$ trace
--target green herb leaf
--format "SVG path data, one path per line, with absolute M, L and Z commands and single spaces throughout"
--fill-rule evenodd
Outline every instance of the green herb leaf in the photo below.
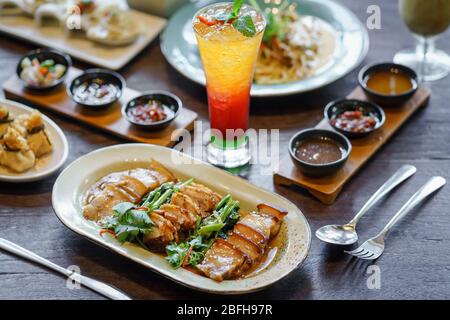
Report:
M 251 37 L 255 36 L 256 32 L 256 28 L 251 17 L 252 16 L 247 15 L 245 16 L 239 17 L 238 19 L 233 22 L 233 27 L 237 30 L 242 34 L 247 37 Z
M 115 228 L 116 238 L 119 242 L 123 242 L 127 241 L 132 242 L 133 239 L 139 234 L 140 230 L 138 227 L 127 225 L 119 225 Z
M 245 0 L 235 0 L 233 4 L 233 6 L 231 14 L 234 18 L 237 18 L 239 15 L 240 10 Z
M 129 202 L 122 202 L 113 207 L 113 210 L 114 214 L 122 216 L 123 215 L 129 210 L 133 208 L 134 206 L 134 204 Z
M 272 13 L 269 13 L 267 17 L 267 24 L 263 37 L 263 42 L 268 43 L 274 38 L 278 38 L 281 42 L 284 39 L 285 35 L 285 21 L 279 17 L 279 16 Z
M 139 210 L 130 210 L 127 218 L 127 222 L 132 225 L 143 228 L 147 228 L 153 225 L 153 223 L 148 215 L 147 211 Z
M 177 245 L 178 244 L 174 243 L 167 246 L 166 247 L 166 251 L 167 255 L 166 260 L 173 266 L 171 267 L 177 268 L 181 267 L 182 264 L 190 247 L 188 243 L 181 243 Z

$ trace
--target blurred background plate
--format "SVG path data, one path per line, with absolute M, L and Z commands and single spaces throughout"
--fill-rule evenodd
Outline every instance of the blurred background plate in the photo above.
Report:
M 329 61 L 317 71 L 315 75 L 306 79 L 284 84 L 268 85 L 253 85 L 251 95 L 255 97 L 274 96 L 280 96 L 310 91 L 322 87 L 339 79 L 351 71 L 360 64 L 367 54 L 369 47 L 369 38 L 366 28 L 352 12 L 342 5 L 331 0 L 292 0 L 297 3 L 296 7 L 298 14 L 319 17 L 334 29 L 335 41 L 334 51 Z M 206 0 L 187 4 L 173 15 L 161 37 L 161 49 L 168 62 L 183 75 L 197 83 L 205 86 L 205 79 L 197 45 L 191 22 L 196 11 L 207 5 L 218 1 Z M 258 0 L 262 7 L 266 1 Z

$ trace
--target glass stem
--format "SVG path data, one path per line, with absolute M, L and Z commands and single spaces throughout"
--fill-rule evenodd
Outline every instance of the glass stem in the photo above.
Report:
M 428 63 L 427 58 L 428 57 L 430 52 L 434 51 L 435 47 L 435 38 L 433 37 L 418 37 L 418 41 L 416 49 L 416 54 L 421 58 L 420 60 L 421 62 L 419 68 L 419 81 L 422 82 L 424 81 L 426 72 L 427 64 Z

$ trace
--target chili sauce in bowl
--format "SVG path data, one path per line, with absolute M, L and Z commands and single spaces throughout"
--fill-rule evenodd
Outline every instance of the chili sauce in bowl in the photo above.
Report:
M 182 107 L 182 102 L 178 97 L 168 92 L 162 91 L 151 91 L 143 94 L 133 99 L 122 108 L 122 115 L 132 124 L 143 129 L 150 130 L 161 130 L 168 126 L 178 115 L 181 111 Z
M 385 119 L 385 114 L 383 109 L 374 103 L 355 99 L 343 99 L 331 102 L 325 107 L 324 116 L 330 125 L 337 131 L 350 138 L 359 138 L 364 137 L 379 129 L 384 125 Z

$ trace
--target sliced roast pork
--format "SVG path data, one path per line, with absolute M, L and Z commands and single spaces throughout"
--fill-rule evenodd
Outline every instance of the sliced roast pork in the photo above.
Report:
M 90 188 L 83 199 L 83 214 L 85 218 L 89 220 L 98 221 L 113 214 L 112 208 L 120 202 L 128 202 L 137 203 L 148 192 L 166 182 L 175 180 L 174 176 L 158 162 L 152 161 L 148 169 L 140 168 L 112 173 L 104 177 Z
M 197 267 L 203 274 L 212 279 L 218 281 L 235 278 L 240 276 L 251 266 L 259 262 L 268 246 L 269 242 L 279 231 L 281 223 L 287 212 L 265 204 L 259 204 L 258 211 L 249 213 L 239 220 L 225 240 L 221 239 L 216 240 L 212 247 L 208 250 L 202 262 Z

